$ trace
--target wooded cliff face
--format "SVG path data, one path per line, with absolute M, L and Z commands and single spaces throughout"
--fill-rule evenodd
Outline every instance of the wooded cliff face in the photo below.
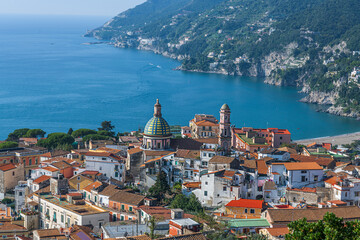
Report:
M 127 47 L 153 51 L 159 54 L 182 61 L 181 70 L 198 71 L 237 75 L 258 76 L 265 77 L 265 82 L 270 84 L 302 87 L 308 95 L 303 101 L 329 105 L 328 112 L 344 116 L 359 117 L 360 107 L 360 86 L 356 80 L 350 79 L 353 69 L 360 66 L 360 3 L 356 0 L 264 0 L 260 1 L 246 0 L 151 0 L 118 15 L 101 27 L 90 32 L 85 35 L 109 40 L 117 47 Z M 332 96 L 325 99 L 323 96 Z

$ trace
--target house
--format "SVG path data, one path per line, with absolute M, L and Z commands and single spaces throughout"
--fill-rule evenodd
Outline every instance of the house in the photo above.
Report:
M 239 199 L 237 200 L 233 200 L 226 204 L 225 207 L 225 212 L 221 216 L 233 218 L 243 218 L 247 219 L 256 218 L 260 218 L 262 210 L 265 208 L 264 201 L 264 200 L 243 199 Z
M 315 162 L 290 162 L 286 163 L 273 163 L 270 167 L 270 173 L 278 173 L 280 176 L 280 182 L 285 181 L 287 186 L 290 188 L 314 187 L 321 187 L 323 184 L 323 169 L 320 165 Z
M 251 152 L 258 151 L 262 149 L 271 147 L 273 148 L 277 148 L 284 144 L 291 144 L 291 133 L 286 129 L 271 128 L 263 129 L 256 129 L 249 127 L 244 127 L 242 128 L 232 128 L 232 147 L 238 149 L 244 149 Z
M 26 181 L 19 181 L 17 186 L 16 186 L 14 190 L 15 194 L 15 211 L 18 212 L 22 209 L 25 208 L 25 199 L 26 197 L 29 193 L 29 188 Z
M 37 167 L 41 160 L 41 155 L 47 152 L 48 152 L 47 149 L 35 146 L 31 147 L 22 147 L 7 149 L 1 149 L 0 152 L 0 164 L 12 163 L 17 164 L 22 163 L 24 167 L 24 171 L 26 175 L 30 175 L 32 169 Z
M 61 157 L 67 157 L 70 153 L 70 152 L 63 150 L 53 150 L 53 151 L 45 153 L 40 156 L 40 160 L 41 162 L 52 159 L 52 158 Z
M 83 226 L 75 225 L 70 228 L 66 228 L 64 229 L 60 228 L 48 229 L 42 229 L 34 230 L 33 233 L 33 238 L 34 240 L 51 239 L 61 239 L 78 240 L 82 239 L 91 240 L 96 240 L 100 239 L 89 227 Z
M 198 189 L 202 188 L 201 187 L 201 182 L 186 182 L 182 184 L 182 193 L 187 196 L 190 196 L 191 195 L 193 190 Z
M 308 222 L 316 222 L 323 219 L 324 216 L 327 212 L 334 213 L 337 217 L 344 218 L 345 221 L 349 221 L 356 220 L 360 219 L 360 208 L 355 206 L 349 206 L 347 207 L 323 208 L 318 208 L 296 209 L 269 209 L 265 210 L 262 214 L 262 218 L 265 218 L 269 222 L 271 227 L 287 227 L 287 224 L 300 219 L 306 218 Z
M 75 200 L 70 202 L 66 199 L 66 195 L 57 195 L 50 192 L 41 194 L 37 193 L 34 193 L 33 197 L 35 201 L 39 203 L 40 215 L 39 214 L 40 222 L 40 228 L 50 229 L 53 228 L 63 228 L 70 227 L 74 225 L 91 225 L 95 227 L 101 227 L 105 223 L 109 222 L 109 212 L 97 207 L 94 207 L 85 203 L 83 200 Z
M 85 161 L 86 169 L 89 170 L 93 171 L 97 171 L 103 174 L 105 178 L 106 177 L 109 178 L 113 178 L 119 181 L 124 182 L 125 182 L 125 160 L 111 153 L 105 152 L 88 152 L 85 156 Z
M 258 159 L 262 159 L 267 157 L 281 161 L 288 161 L 290 158 L 290 153 L 286 151 L 281 151 L 277 149 L 269 148 L 267 149 L 265 149 L 258 152 Z
M 258 233 L 259 233 L 260 229 L 266 228 L 270 227 L 270 226 L 269 222 L 265 219 L 258 218 L 256 219 L 235 219 L 227 221 L 227 223 L 230 229 L 237 232 L 241 234 Z
M 291 154 L 290 157 L 293 160 L 299 162 L 315 162 L 319 164 L 324 169 L 334 169 L 336 166 L 336 162 L 335 160 L 331 158 L 327 158 L 315 156 L 308 156 L 296 154 Z
M 23 181 L 25 177 L 24 174 L 24 166 L 25 165 L 21 164 L 16 165 L 12 163 L 10 163 L 6 164 L 0 165 L 0 200 L 4 199 L 5 195 L 6 192 L 11 189 L 15 188 L 19 181 Z
M 9 222 L 2 222 L 0 225 L 0 238 L 5 239 L 14 239 L 15 236 L 23 236 L 27 237 L 29 236 L 29 232 L 28 231 L 25 227 Z
M 277 227 L 275 228 L 265 228 L 260 230 L 259 233 L 267 238 L 267 239 L 272 240 L 278 240 L 285 239 L 285 235 L 290 233 L 289 228 L 287 227 Z
M 134 220 L 138 218 L 136 210 L 140 205 L 143 205 L 145 197 L 145 196 L 137 194 L 124 190 L 120 190 L 113 195 L 109 197 L 109 208 L 111 208 L 111 210 L 110 214 L 112 217 L 112 221 L 119 221 L 117 220 L 123 221 Z
M 197 197 L 202 205 L 209 206 L 218 206 L 227 204 L 230 201 L 236 198 L 240 198 L 241 194 L 241 187 L 237 186 L 236 182 L 239 182 L 242 176 L 238 173 L 234 171 L 224 170 L 219 170 L 221 171 L 210 172 L 201 176 L 201 188 L 194 191 L 193 192 Z
M 181 135 L 184 139 L 186 137 L 191 138 L 191 127 L 185 126 L 183 127 L 181 127 Z
M 297 206 L 301 203 L 304 202 L 307 204 L 313 205 L 317 205 L 319 203 L 327 201 L 331 199 L 330 190 L 327 188 L 321 187 L 311 188 L 307 187 L 303 187 L 299 189 L 297 188 L 292 188 L 294 189 L 287 188 L 286 191 L 285 195 L 287 200 L 292 203 L 293 206 Z
M 352 205 L 359 206 L 360 202 L 360 179 L 353 177 L 339 177 L 335 176 L 325 180 L 325 187 L 329 189 L 330 191 L 331 196 L 331 200 L 339 200 L 347 203 L 351 206 Z
M 237 159 L 233 157 L 222 156 L 216 155 L 217 156 L 213 156 L 209 161 L 208 170 L 211 171 L 215 171 L 223 169 L 239 169 L 240 167 L 240 161 Z
M 171 209 L 160 206 L 153 206 L 143 205 L 139 207 L 140 223 L 144 224 L 149 222 L 151 218 L 152 217 L 153 217 L 158 221 L 166 221 L 171 219 L 180 218 L 193 218 L 194 216 L 190 214 L 184 214 L 182 209 Z M 180 211 L 179 215 L 177 213 Z
M 200 224 L 190 218 L 184 218 L 182 219 L 174 219 L 170 220 L 169 225 L 169 235 L 172 236 L 182 235 L 186 233 L 190 233 L 199 232 L 200 230 Z
M 74 168 L 73 167 L 71 164 L 63 160 L 62 161 L 58 161 L 52 162 L 50 166 L 55 168 L 59 170 L 59 173 L 63 175 L 66 178 L 71 178 L 73 175 Z
M 92 179 L 80 173 L 81 174 L 76 175 L 69 179 L 69 188 L 71 189 L 82 190 L 87 186 L 95 181 L 95 180 Z
M 219 127 L 218 120 L 212 115 L 200 114 L 196 114 L 194 118 L 195 119 L 190 120 L 189 125 L 191 129 L 191 137 L 194 138 L 214 138 L 218 136 L 219 132 Z
M 90 197 L 95 200 L 95 195 L 99 201 L 94 201 L 98 206 L 107 207 L 109 207 L 109 198 L 113 195 L 117 193 L 120 189 L 118 186 L 110 184 L 111 185 L 104 186 L 106 185 L 102 185 L 98 188 L 93 188 L 89 194 L 94 195 L 94 196 Z M 87 190 L 87 188 L 83 189 L 86 190 Z
M 30 192 L 35 192 L 42 188 L 43 188 L 50 185 L 50 180 L 51 176 L 43 175 L 34 180 L 30 179 L 28 179 L 28 185 L 30 189 Z

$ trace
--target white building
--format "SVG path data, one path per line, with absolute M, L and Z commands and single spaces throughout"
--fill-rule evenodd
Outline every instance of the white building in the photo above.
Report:
M 320 165 L 315 162 L 292 162 L 290 163 L 273 163 L 270 168 L 270 173 L 274 175 L 275 172 L 279 174 L 280 176 L 278 181 L 281 183 L 285 180 L 287 187 L 291 188 L 314 187 L 321 187 L 323 184 L 323 169 Z
M 348 205 L 354 205 L 359 206 L 360 200 L 360 179 L 352 177 L 342 178 L 340 178 L 336 176 L 333 177 L 325 181 L 325 187 L 331 189 L 331 199 L 334 200 L 339 200 L 348 203 Z
M 288 161 L 290 158 L 290 153 L 285 151 L 280 151 L 276 149 L 266 149 L 259 152 L 258 153 L 258 159 L 262 159 L 266 157 L 268 157 L 281 161 Z
M 219 206 L 224 205 L 230 201 L 241 197 L 241 186 L 239 186 L 242 180 L 242 176 L 239 172 L 224 170 L 217 171 L 208 173 L 201 176 L 201 189 L 194 190 L 193 192 L 198 198 L 202 205 L 209 206 Z
M 74 225 L 91 225 L 97 228 L 101 228 L 101 226 L 109 221 L 109 212 L 97 207 L 90 205 L 85 204 L 85 200 L 78 200 L 75 205 L 75 202 L 68 202 L 64 195 L 60 196 L 56 196 L 49 193 L 47 194 L 34 194 L 34 198 L 33 200 L 39 203 L 40 216 L 40 228 L 44 229 L 59 228 L 65 228 L 70 227 Z
M 86 169 L 89 170 L 93 171 L 97 171 L 101 173 L 106 177 L 108 178 L 112 178 L 122 182 L 125 182 L 125 161 L 121 158 L 120 157 L 110 153 L 104 152 L 88 152 L 85 156 L 85 161 Z

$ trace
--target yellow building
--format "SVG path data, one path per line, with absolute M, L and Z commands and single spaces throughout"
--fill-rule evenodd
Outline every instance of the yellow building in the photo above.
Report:
M 226 206 L 225 204 L 225 212 L 222 216 L 226 217 L 235 218 L 259 218 L 261 217 L 261 213 L 264 207 L 264 201 L 262 200 L 242 199 L 237 199 L 239 200 L 234 200 L 230 201 Z

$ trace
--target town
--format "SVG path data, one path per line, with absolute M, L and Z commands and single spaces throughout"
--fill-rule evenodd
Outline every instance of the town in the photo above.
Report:
M 348 221 L 360 220 L 360 169 L 359 140 L 343 146 L 317 142 L 306 145 L 295 144 L 292 139 L 289 129 L 270 128 L 262 129 L 249 126 L 239 128 L 231 124 L 231 108 L 227 104 L 219 105 L 219 116 L 197 113 L 188 125 L 177 128 L 170 126 L 163 116 L 166 111 L 157 99 L 151 119 L 151 108 L 147 113 L 150 119 L 143 130 L 115 135 L 110 121 L 97 131 L 86 129 L 72 130 L 67 134 L 52 133 L 46 136 L 42 130 L 21 129 L 10 134 L 8 140 L 0 142 L 0 237 L 7 239 L 136 239 L 140 240 L 163 239 L 201 240 L 210 239 L 285 239 L 286 235 L 294 233 L 293 224 L 306 218 L 307 222 L 317 222 L 332 216 Z M 63 144 L 71 138 L 68 144 Z

